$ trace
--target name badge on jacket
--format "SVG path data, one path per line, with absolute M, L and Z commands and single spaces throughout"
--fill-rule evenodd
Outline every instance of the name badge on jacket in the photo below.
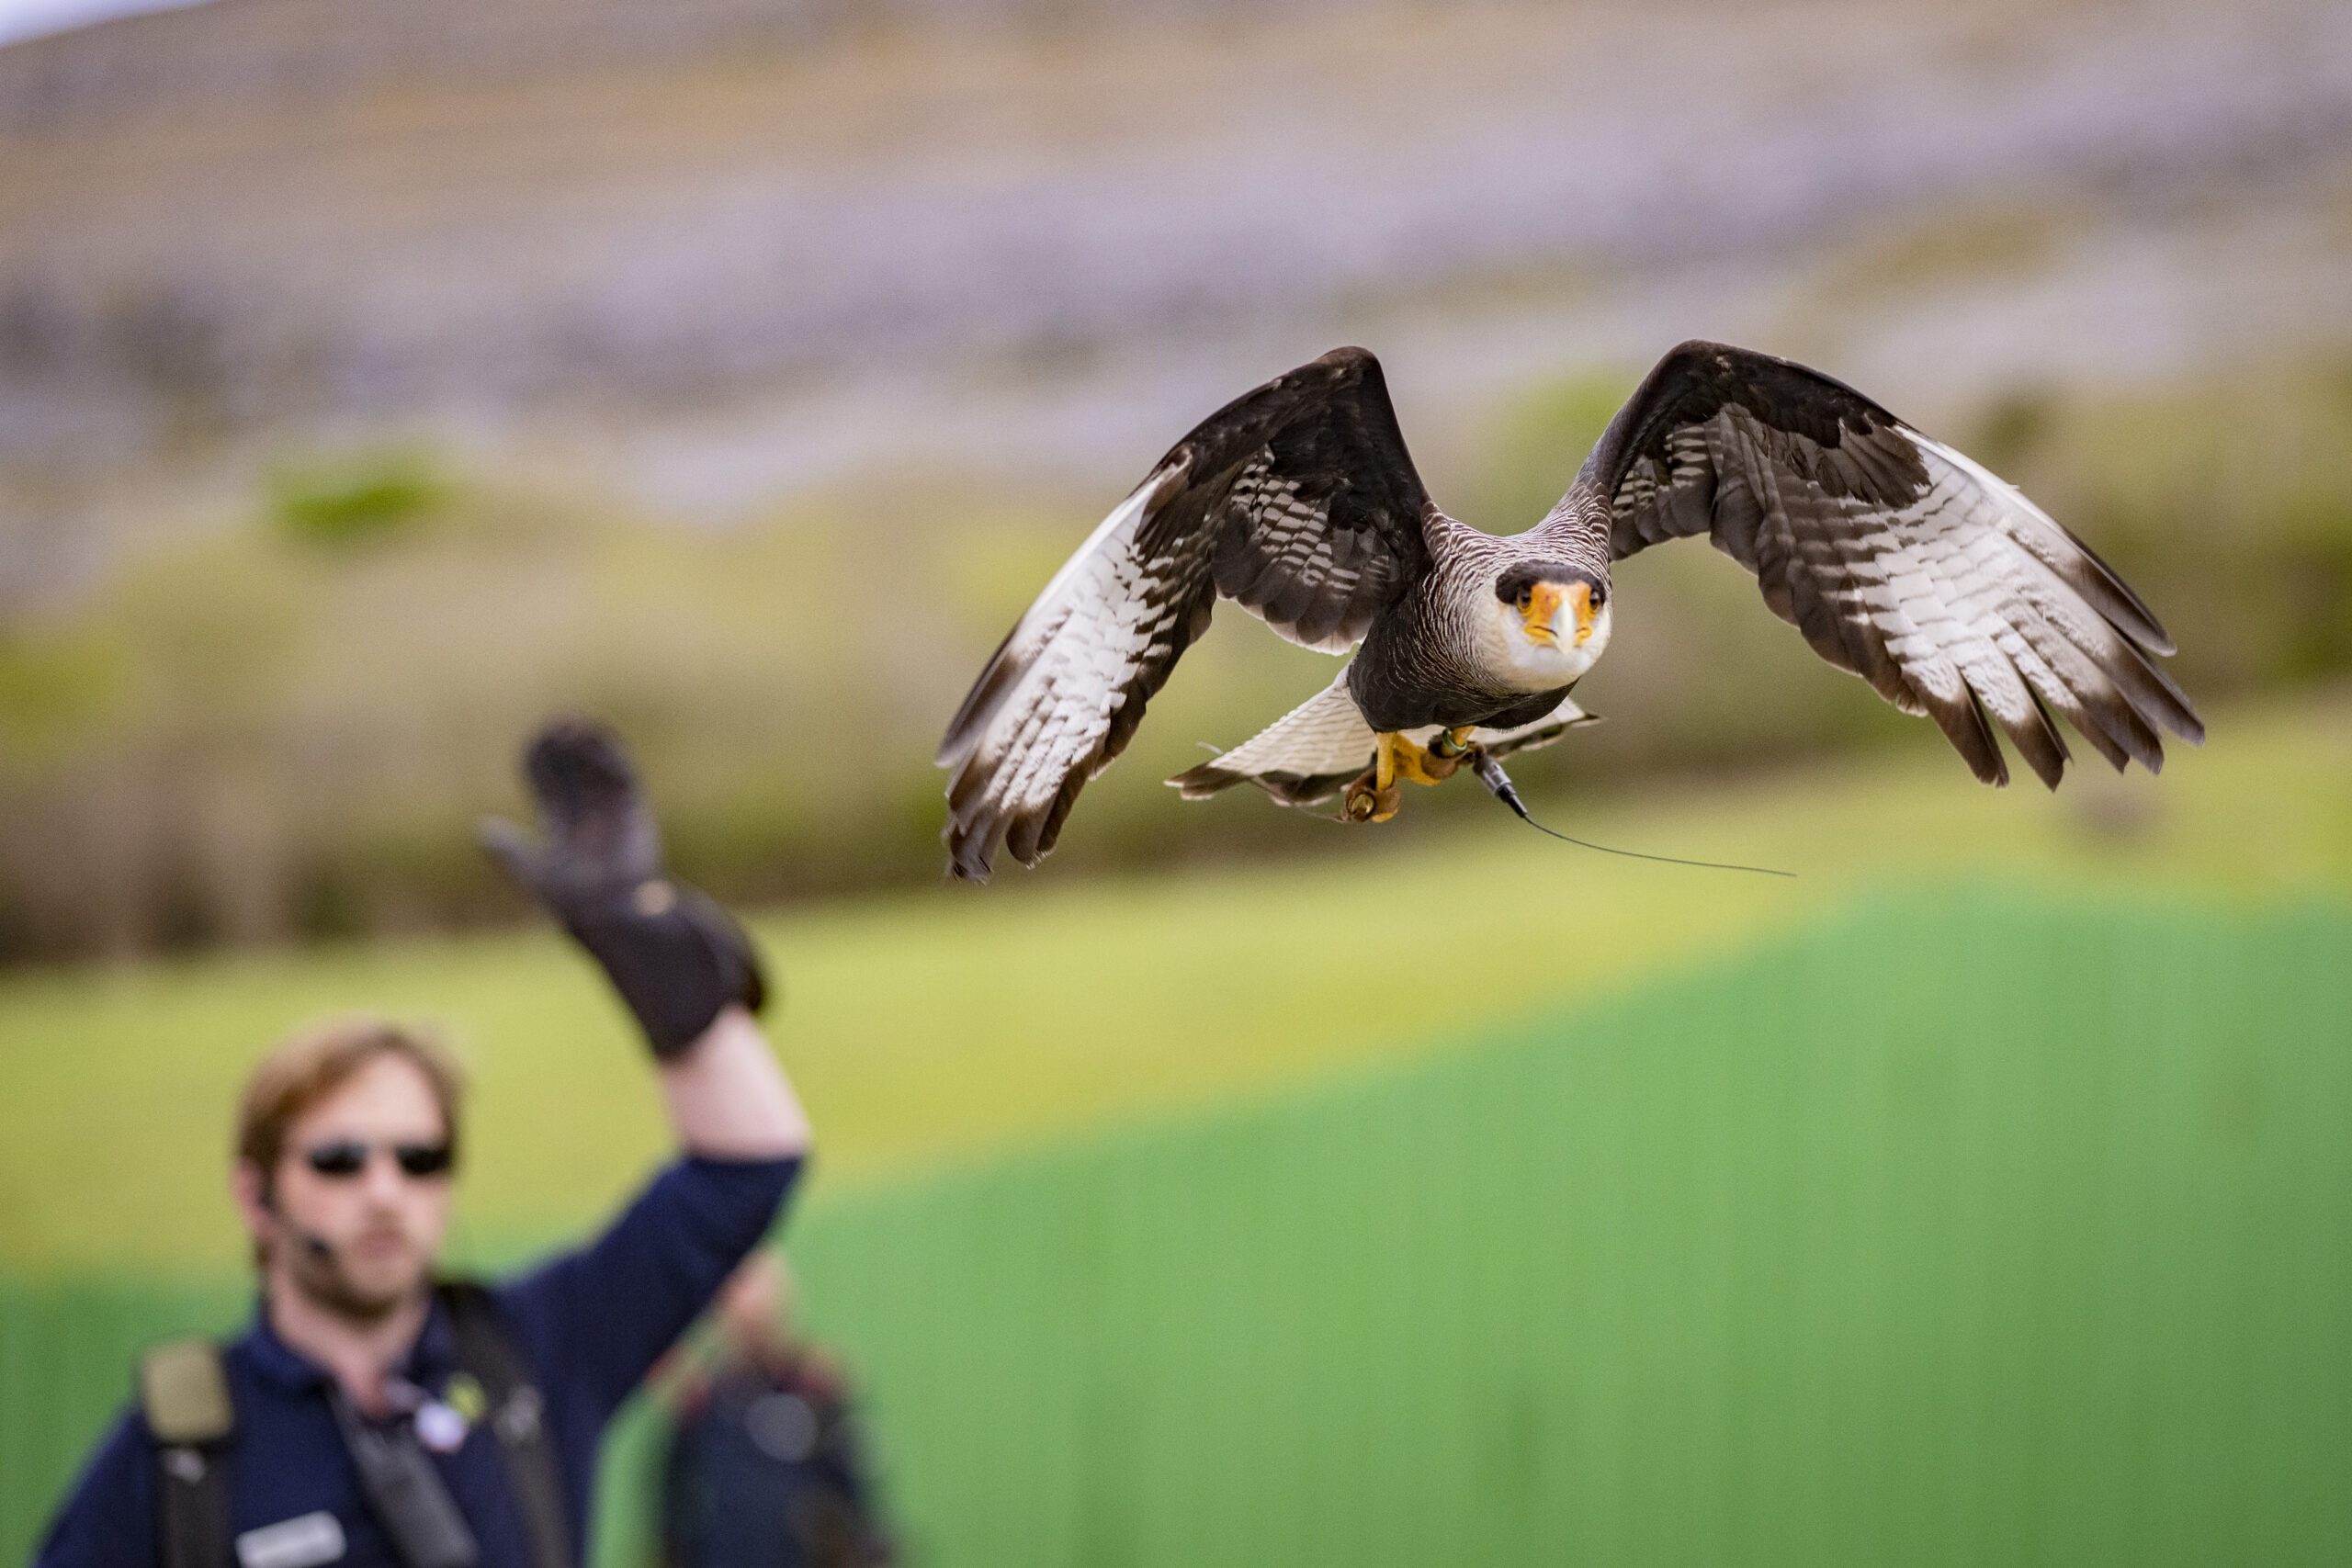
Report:
M 346 1548 L 345 1539 L 336 1516 L 323 1509 L 242 1533 L 234 1542 L 241 1568 L 310 1568 L 343 1558 Z

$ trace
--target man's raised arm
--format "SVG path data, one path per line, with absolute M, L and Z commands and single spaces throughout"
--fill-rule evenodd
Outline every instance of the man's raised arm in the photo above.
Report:
M 483 842 L 605 970 L 652 1049 L 669 1119 L 688 1158 L 664 1173 L 593 1244 L 499 1288 L 499 1300 L 529 1338 L 562 1348 L 562 1358 L 579 1370 L 576 1388 L 598 1411 L 610 1410 L 684 1327 L 771 1224 L 810 1141 L 808 1121 L 754 1017 L 767 997 L 763 969 L 742 929 L 711 898 L 664 874 L 658 832 L 625 752 L 606 730 L 582 721 L 562 721 L 540 732 L 526 750 L 524 768 L 541 817 L 537 836 L 501 820 L 483 824 Z
M 810 1139 L 808 1121 L 756 1021 L 743 1005 L 729 1004 L 689 1049 L 660 1064 L 664 1100 L 672 1125 L 686 1153 L 707 1157 L 740 1160 L 783 1158 L 806 1154 Z

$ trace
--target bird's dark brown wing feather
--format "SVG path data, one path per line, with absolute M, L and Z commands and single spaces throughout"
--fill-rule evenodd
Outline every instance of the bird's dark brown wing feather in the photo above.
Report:
M 1364 350 L 1337 350 L 1227 404 L 1179 442 L 1063 567 L 991 658 L 949 727 L 936 760 L 952 773 L 945 838 L 955 875 L 985 881 L 1000 843 L 1027 865 L 1049 851 L 1080 787 L 1119 754 L 1183 650 L 1206 629 L 1216 597 L 1233 598 L 1293 642 L 1341 653 L 1430 567 L 1421 525 L 1430 505 L 1404 445 L 1376 359 Z
M 1691 341 L 1667 355 L 1612 423 L 1555 518 L 1580 515 L 1598 527 L 1604 501 L 1613 559 L 1670 538 L 1702 535 L 1756 573 L 1766 603 L 1832 664 L 1860 675 L 1901 710 L 1932 716 L 1982 781 L 2007 783 L 1996 726 L 2046 784 L 2055 788 L 2069 753 L 2050 716 L 2060 714 L 2119 771 L 2133 759 L 2154 772 L 2164 761 L 2160 729 L 2199 742 L 2204 729 L 2180 689 L 2151 661 L 2174 647 L 2147 607 L 2097 555 L 2018 492 L 1963 455 L 1918 433 L 1854 389 L 1797 364 L 1720 344 Z

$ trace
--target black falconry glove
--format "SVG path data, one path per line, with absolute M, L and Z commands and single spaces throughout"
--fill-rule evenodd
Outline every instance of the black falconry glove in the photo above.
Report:
M 739 1002 L 756 1012 L 766 1000 L 765 977 L 745 933 L 720 906 L 695 889 L 663 876 L 660 837 L 626 754 L 609 731 L 585 720 L 559 720 L 538 733 L 525 753 L 524 769 L 541 815 L 543 843 L 503 819 L 485 819 L 479 829 L 481 842 L 604 967 L 660 1059 L 672 1059 L 702 1035 L 728 1004 Z

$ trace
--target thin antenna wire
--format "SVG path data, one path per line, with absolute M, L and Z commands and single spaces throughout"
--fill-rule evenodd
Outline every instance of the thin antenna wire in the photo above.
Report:
M 1631 858 L 1708 869 L 1718 869 L 1793 878 L 1794 873 L 1761 867 L 1695 861 L 1617 849 L 1577 839 L 1547 828 L 1532 817 L 1498 761 L 1483 750 L 1473 752 L 1473 770 L 1483 784 L 1528 825 L 1557 840 L 1601 852 Z

